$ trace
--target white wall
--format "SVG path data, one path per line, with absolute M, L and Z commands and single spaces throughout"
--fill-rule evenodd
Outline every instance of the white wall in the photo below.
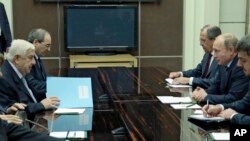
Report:
M 183 70 L 194 68 L 200 61 L 204 53 L 203 49 L 199 46 L 199 36 L 200 28 L 206 24 L 211 24 L 218 25 L 221 29 L 223 33 L 229 32 L 235 34 L 239 39 L 244 36 L 246 32 L 247 18 L 248 14 L 247 5 L 247 0 L 184 0 L 184 21 L 183 26 L 184 26 L 183 53 Z
M 217 0 L 185 0 L 184 3 L 184 12 L 183 35 L 184 39 L 183 40 L 183 54 L 184 58 L 183 59 L 183 68 L 184 70 L 193 68 L 199 63 L 201 59 L 204 54 L 204 52 L 201 46 L 200 47 L 199 38 L 200 30 L 204 25 L 209 24 L 219 25 L 219 10 L 220 2 Z

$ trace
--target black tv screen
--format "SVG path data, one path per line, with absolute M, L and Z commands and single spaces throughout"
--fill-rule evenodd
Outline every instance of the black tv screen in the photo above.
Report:
M 137 49 L 138 45 L 138 13 L 137 6 L 129 5 L 111 5 L 113 6 L 105 5 L 72 5 L 70 6 L 64 6 L 64 15 L 65 45 L 66 49 L 70 52 L 79 52 L 92 53 L 111 52 L 115 53 L 126 52 Z

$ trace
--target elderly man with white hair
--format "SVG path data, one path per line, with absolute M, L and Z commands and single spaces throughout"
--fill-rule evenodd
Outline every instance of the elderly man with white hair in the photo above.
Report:
M 20 109 L 24 109 L 32 120 L 33 116 L 37 113 L 49 109 L 55 108 L 59 105 L 60 101 L 57 97 L 49 97 L 38 101 L 36 97 L 39 97 L 37 93 L 33 92 L 27 83 L 25 77 L 30 71 L 35 62 L 34 58 L 35 54 L 35 47 L 30 43 L 24 40 L 18 39 L 13 41 L 9 50 L 9 51 L 6 55 L 6 59 L 2 66 L 2 72 L 3 76 L 0 80 L 1 85 L 0 86 L 0 105 L 6 110 L 11 108 L 11 111 L 16 111 Z

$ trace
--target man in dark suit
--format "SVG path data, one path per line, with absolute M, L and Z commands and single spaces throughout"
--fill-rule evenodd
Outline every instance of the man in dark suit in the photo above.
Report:
M 48 136 L 48 135 L 40 133 L 37 133 L 26 128 L 20 125 L 18 125 L 11 123 L 7 123 L 6 121 L 0 120 L 0 140 L 3 141 L 62 141 L 66 139 L 60 139 Z
M 226 103 L 214 105 L 204 106 L 202 109 L 204 113 L 204 114 L 214 116 L 219 116 L 223 117 L 227 119 L 231 119 L 231 122 L 235 124 L 241 124 L 250 125 L 250 86 L 248 83 L 248 90 L 243 98 L 237 101 L 235 101 L 231 103 Z M 239 58 L 238 63 L 237 65 L 242 68 L 246 76 L 249 77 L 250 75 L 250 35 L 247 35 L 241 39 L 238 43 L 237 45 L 238 57 Z
M 43 111 L 47 109 L 51 109 L 56 108 L 59 104 L 60 100 L 56 97 L 49 97 L 44 99 L 40 99 L 36 98 L 39 97 L 39 93 L 35 93 L 37 92 L 31 90 L 27 83 L 27 80 L 25 79 L 25 75 L 30 72 L 30 71 L 32 67 L 35 63 L 34 57 L 35 55 L 35 47 L 30 43 L 24 40 L 14 40 L 12 43 L 8 53 L 6 55 L 6 59 L 7 59 L 2 66 L 3 80 L 6 82 L 1 82 L 5 84 L 4 85 L 0 85 L 0 103 L 4 109 L 6 109 L 15 103 L 22 103 L 26 104 L 25 111 L 26 111 L 28 115 L 33 115 L 37 113 L 38 112 Z
M 209 100 L 209 102 L 214 104 L 223 103 L 229 103 L 243 98 L 245 94 L 248 89 L 248 84 L 250 79 L 244 75 L 242 68 L 237 66 L 238 57 L 237 56 L 236 43 L 237 45 L 238 40 L 234 35 L 229 33 L 225 33 L 217 37 L 214 43 L 213 47 L 215 60 L 217 61 L 220 66 L 219 65 L 219 70 L 217 75 L 216 76 L 215 80 L 207 90 L 202 89 L 204 88 L 199 88 L 199 87 L 193 91 L 192 98 L 200 102 Z
M 0 53 L 2 53 L 6 51 L 9 46 L 10 48 L 10 46 L 12 39 L 11 32 L 8 19 L 7 16 L 4 5 L 0 1 L 0 32 L 1 30 L 0 35 Z
M 28 80 L 28 83 L 32 90 L 37 92 L 38 94 L 39 92 L 39 100 L 46 98 L 46 77 L 47 77 L 44 66 L 40 58 L 42 56 L 44 56 L 50 51 L 51 47 L 51 37 L 49 32 L 43 29 L 39 28 L 35 29 L 32 29 L 29 34 L 28 37 L 28 41 L 34 45 L 35 47 L 35 58 L 36 64 L 32 66 L 32 68 L 29 74 L 26 75 L 26 79 Z
M 201 29 L 200 36 L 200 44 L 203 48 L 205 52 L 203 58 L 196 68 L 190 70 L 179 72 L 172 72 L 169 74 L 169 78 L 173 78 L 174 79 L 173 84 L 186 84 L 193 85 L 193 87 L 199 86 L 203 88 L 208 88 L 206 87 L 210 86 L 210 82 L 213 81 L 213 77 L 214 78 L 218 68 L 218 66 L 217 62 L 213 59 L 212 52 L 212 48 L 214 41 L 217 36 L 221 34 L 221 31 L 219 27 L 211 25 L 206 25 Z

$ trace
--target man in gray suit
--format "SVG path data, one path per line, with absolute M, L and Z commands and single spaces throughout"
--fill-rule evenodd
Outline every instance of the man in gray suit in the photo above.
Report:
M 203 88 L 207 88 L 210 84 L 210 83 L 213 79 L 217 71 L 218 67 L 218 66 L 217 62 L 213 59 L 212 52 L 212 47 L 216 37 L 221 34 L 221 31 L 219 27 L 212 25 L 206 25 L 201 29 L 200 36 L 200 44 L 205 52 L 203 58 L 196 68 L 190 70 L 179 72 L 172 72 L 169 74 L 169 78 L 173 78 L 174 79 L 173 84 L 187 84 L 195 86 L 193 87 L 199 86 Z

